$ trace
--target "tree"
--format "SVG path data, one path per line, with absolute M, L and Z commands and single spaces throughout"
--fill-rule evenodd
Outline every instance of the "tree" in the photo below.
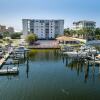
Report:
M 95 34 L 95 29 L 93 28 L 94 29 L 88 28 L 83 28 L 85 36 L 86 39 L 89 40 L 93 39 Z
M 11 34 L 10 33 L 6 31 L 7 32 L 3 32 L 3 37 L 7 37 Z
M 67 36 L 72 36 L 77 33 L 75 32 L 77 31 L 75 31 L 71 29 L 67 28 L 68 29 L 64 29 L 64 35 Z
M 100 35 L 100 28 L 96 28 L 95 31 L 95 35 Z
M 38 37 L 34 34 L 32 32 L 30 35 L 29 33 L 26 37 L 26 39 L 25 39 L 27 43 L 32 44 L 36 41 Z
M 76 35 L 76 31 L 71 29 L 70 32 L 70 34 L 71 36 Z
M 10 37 L 13 39 L 20 39 L 20 38 L 22 34 L 23 33 L 17 32 L 10 34 Z
M 64 35 L 70 35 L 70 29 L 68 28 L 66 29 L 64 29 Z

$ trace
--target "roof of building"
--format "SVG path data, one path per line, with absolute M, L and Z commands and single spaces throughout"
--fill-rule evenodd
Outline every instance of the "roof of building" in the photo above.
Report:
M 63 36 L 59 36 L 61 37 L 56 38 L 57 40 L 62 41 L 78 41 L 76 40 L 71 37 Z
M 81 21 L 73 22 L 73 24 L 75 24 L 84 22 L 87 23 L 97 23 L 95 21 L 91 21 L 85 20 L 79 20 Z

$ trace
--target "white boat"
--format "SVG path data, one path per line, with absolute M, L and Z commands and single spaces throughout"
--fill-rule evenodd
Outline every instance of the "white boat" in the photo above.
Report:
M 87 57 L 88 55 L 88 53 L 87 52 L 83 52 L 77 51 L 79 52 L 75 51 L 71 51 L 73 52 L 63 52 L 63 54 L 65 54 L 69 56 L 70 57 L 82 57 L 80 58 L 84 57 Z
M 86 46 L 81 46 L 80 49 L 80 51 L 83 51 L 84 53 L 84 51 L 88 53 L 95 54 L 97 53 L 97 51 L 94 47 L 88 46 L 84 45 Z
M 11 74 L 18 74 L 19 71 L 18 67 L 14 67 L 12 68 L 0 69 L 0 75 Z
M 15 50 L 15 51 L 20 52 L 28 51 L 30 49 L 26 49 L 24 46 L 20 46 L 16 49 Z

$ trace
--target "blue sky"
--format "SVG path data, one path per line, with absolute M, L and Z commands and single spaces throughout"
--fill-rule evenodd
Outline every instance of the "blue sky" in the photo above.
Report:
M 0 24 L 6 25 L 9 26 L 14 26 L 15 30 L 19 31 L 22 30 L 22 20 L 20 19 L 24 18 L 41 19 L 64 19 L 65 21 L 65 27 L 72 27 L 72 25 L 73 21 L 84 20 L 92 20 L 97 22 L 97 26 L 100 27 L 100 0 L 0 0 Z

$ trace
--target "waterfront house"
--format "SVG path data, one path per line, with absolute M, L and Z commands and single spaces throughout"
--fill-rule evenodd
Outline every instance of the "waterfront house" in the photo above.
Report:
M 60 43 L 58 44 L 79 44 L 80 42 L 79 41 L 72 38 L 72 37 L 61 36 L 55 39 Z

